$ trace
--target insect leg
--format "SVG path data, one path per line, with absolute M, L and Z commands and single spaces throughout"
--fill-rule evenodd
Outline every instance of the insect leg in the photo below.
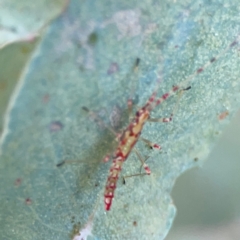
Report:
M 126 184 L 126 178 L 128 178 L 137 176 L 150 175 L 147 173 L 139 173 L 130 175 L 127 176 L 123 176 L 122 179 L 123 184 Z
M 97 115 L 97 114 L 87 108 L 88 107 L 83 106 L 82 109 L 88 113 L 92 118 L 96 120 L 101 124 L 112 133 L 117 137 L 118 137 L 118 133 L 111 127 L 106 125 L 102 119 L 98 116 Z
M 143 167 L 147 175 L 148 173 L 148 176 L 151 172 L 151 171 L 147 164 L 146 165 L 146 160 L 150 157 L 148 157 L 145 159 L 143 159 L 143 158 L 139 152 L 136 148 L 133 148 L 133 150 L 136 154 L 138 158 L 142 164 L 140 169 L 140 173 L 141 175 L 141 171 L 142 167 Z
M 127 102 L 128 107 L 129 117 L 131 119 L 133 115 L 133 96 L 136 91 L 135 87 L 136 88 L 135 86 L 134 89 L 133 87 L 129 98 Z M 139 66 L 141 59 L 137 57 L 135 60 L 134 64 L 132 68 L 132 72 L 136 74 L 138 73 L 139 67 Z
M 75 160 L 63 160 L 63 161 L 58 163 L 57 165 L 56 163 L 56 167 L 60 167 L 66 164 L 76 164 L 81 163 L 79 161 Z
M 148 121 L 151 122 L 164 122 L 164 123 L 172 121 L 174 115 L 176 114 L 180 100 L 183 94 L 183 92 L 188 90 L 192 88 L 191 87 L 190 85 L 189 87 L 185 88 L 179 90 L 179 94 L 180 94 L 172 112 L 169 117 L 159 118 L 149 118 Z M 174 90 L 174 87 L 173 88 Z
M 132 99 L 128 99 L 127 104 L 128 106 L 128 110 L 129 118 L 131 118 L 133 114 L 133 100 Z
M 147 144 L 150 148 L 155 148 L 160 150 L 161 148 L 161 146 L 146 139 L 142 137 L 140 137 L 139 140 L 141 140 Z
M 139 152 L 136 148 L 133 148 L 133 150 L 136 154 L 141 163 L 141 164 L 140 173 L 133 174 L 131 175 L 121 177 L 123 178 L 123 184 L 125 184 L 125 180 L 126 178 L 138 176 L 149 175 L 151 174 L 151 170 L 150 169 L 146 163 L 146 160 L 150 157 L 146 157 L 144 160 L 143 158 Z M 141 170 L 142 172 L 142 167 L 144 168 L 145 172 L 146 173 L 142 173 Z

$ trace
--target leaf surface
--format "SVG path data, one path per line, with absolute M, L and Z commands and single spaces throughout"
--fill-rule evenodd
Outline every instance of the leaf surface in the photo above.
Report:
M 68 10 L 52 23 L 22 78 L 22 86 L 17 95 L 11 102 L 12 107 L 3 133 L 0 172 L 1 185 L 0 190 L 0 215 L 1 235 L 8 239 L 86 239 L 88 235 L 90 239 L 163 239 L 169 230 L 176 212 L 170 193 L 176 178 L 187 169 L 201 165 L 224 126 L 239 106 L 239 92 L 240 88 L 238 46 L 231 48 L 216 61 L 190 82 L 191 89 L 180 95 L 173 96 L 154 110 L 151 117 L 169 117 L 179 100 L 173 123 L 147 123 L 142 132 L 142 136 L 163 146 L 161 151 L 151 150 L 139 141 L 136 146 L 144 157 L 149 156 L 147 163 L 153 172 L 150 176 L 128 178 L 125 185 L 119 180 L 111 211 L 106 213 L 104 209 L 103 198 L 104 187 L 111 162 L 105 163 L 101 162 L 105 155 L 112 152 L 116 146 L 114 136 L 100 123 L 81 109 L 84 105 L 102 118 L 106 123 L 119 129 L 128 125 L 127 108 L 127 99 L 132 96 L 136 105 L 143 106 L 157 85 L 157 81 L 161 79 L 158 95 L 168 92 L 173 85 L 178 85 L 210 59 L 225 50 L 236 38 L 240 31 L 236 17 L 239 11 L 237 2 L 231 1 L 223 8 L 220 2 L 209 3 L 205 1 L 158 2 L 142 1 L 136 5 L 136 1 L 86 1 L 80 2 L 75 0 L 70 3 Z M 122 172 L 123 176 L 139 173 L 140 163 L 135 155 L 131 154 L 125 163 Z M 66 164 L 60 167 L 55 166 L 65 160 L 77 161 L 77 164 Z M 220 121 L 219 115 L 227 110 L 230 116 Z M 137 72 L 134 64 L 137 58 L 141 59 Z

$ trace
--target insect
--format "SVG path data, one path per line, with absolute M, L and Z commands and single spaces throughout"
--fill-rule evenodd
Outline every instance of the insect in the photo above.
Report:
M 225 53 L 231 48 L 237 45 L 240 39 L 239 35 L 236 39 L 216 56 L 212 58 L 201 67 L 199 68 L 178 85 L 173 86 L 170 90 L 159 97 L 157 97 L 157 89 L 153 92 L 144 106 L 137 111 L 127 127 L 123 131 L 118 138 L 118 144 L 112 156 L 112 164 L 110 168 L 105 188 L 104 195 L 105 210 L 108 211 L 111 209 L 112 203 L 120 172 L 121 172 L 123 164 L 127 159 L 129 155 L 134 150 L 142 163 L 145 170 L 146 174 L 150 175 L 151 170 L 134 147 L 138 140 L 143 140 L 147 144 L 153 148 L 162 149 L 159 145 L 141 137 L 141 133 L 144 126 L 146 122 L 171 122 L 174 115 L 174 110 L 169 117 L 165 118 L 155 119 L 150 117 L 151 112 L 159 105 L 178 92 L 182 92 L 191 88 L 189 84 L 197 75 L 201 73 L 212 64 L 215 62 Z M 87 107 L 81 107 L 86 111 L 95 116 Z M 136 63 L 136 69 L 138 66 L 141 59 L 137 58 Z M 128 101 L 128 107 L 131 109 L 132 105 L 131 101 Z M 104 161 L 108 161 L 111 157 L 106 156 Z M 113 133 L 115 132 L 110 129 Z
M 154 148 L 160 149 L 161 148 L 158 144 L 150 142 L 150 141 L 141 137 L 141 132 L 144 126 L 147 121 L 158 122 L 168 122 L 172 121 L 173 113 L 171 114 L 169 118 L 154 119 L 150 118 L 150 114 L 153 109 L 167 99 L 172 95 L 179 90 L 179 86 L 174 86 L 169 92 L 164 94 L 159 98 L 157 98 L 157 93 L 155 90 L 144 106 L 138 110 L 130 123 L 121 135 L 119 139 L 119 143 L 114 153 L 113 158 L 113 162 L 109 172 L 104 194 L 105 210 L 109 211 L 111 207 L 114 196 L 114 192 L 116 188 L 119 175 L 122 169 L 122 166 L 124 162 L 128 157 L 132 150 L 136 151 L 138 157 L 143 163 L 144 168 L 148 176 L 151 172 L 150 168 L 144 162 L 138 152 L 134 148 L 135 145 L 140 138 L 142 140 L 150 146 Z M 187 90 L 191 88 L 189 87 L 181 90 Z
M 108 211 L 110 210 L 114 196 L 114 193 L 117 186 L 117 182 L 124 162 L 128 157 L 130 153 L 139 139 L 144 141 L 151 146 L 158 149 L 162 148 L 157 144 L 153 143 L 145 139 L 141 138 L 141 132 L 146 122 L 168 122 L 172 121 L 173 116 L 174 112 L 167 118 L 153 119 L 149 116 L 152 110 L 177 92 L 179 91 L 188 90 L 191 88 L 190 86 L 186 87 L 191 81 L 195 76 L 201 73 L 208 67 L 213 63 L 227 51 L 231 48 L 235 46 L 239 41 L 239 37 L 234 41 L 226 48 L 215 57 L 211 58 L 206 64 L 199 68 L 184 81 L 179 84 L 180 85 L 173 86 L 171 90 L 160 97 L 157 97 L 157 90 L 154 91 L 144 106 L 138 110 L 132 120 L 123 132 L 119 139 L 118 145 L 113 155 L 113 161 L 111 166 L 109 172 L 105 188 L 104 196 L 105 210 Z M 150 174 L 151 172 L 150 168 L 144 163 L 144 168 L 147 174 Z M 138 65 L 139 61 L 138 59 L 136 65 Z

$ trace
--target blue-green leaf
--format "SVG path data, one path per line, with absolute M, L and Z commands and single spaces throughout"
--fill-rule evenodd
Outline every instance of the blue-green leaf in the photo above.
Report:
M 136 3 L 135 1 L 75 1 L 70 2 L 68 10 L 52 23 L 21 80 L 22 86 L 17 95 L 12 99 L 10 112 L 2 136 L 0 176 L 1 236 L 6 239 L 86 239 L 88 235 L 90 239 L 163 239 L 169 230 L 175 215 L 175 209 L 170 196 L 171 189 L 177 177 L 186 170 L 202 164 L 225 124 L 231 117 L 239 106 L 240 93 L 238 46 L 231 48 L 189 83 L 191 89 L 183 92 L 182 98 L 178 93 L 154 110 L 152 117 L 168 117 L 179 102 L 173 121 L 169 123 L 147 123 L 142 132 L 142 136 L 161 145 L 163 150 L 159 151 L 149 149 L 141 142 L 137 143 L 137 148 L 144 157 L 149 156 L 147 163 L 153 172 L 150 176 L 135 177 L 127 178 L 125 185 L 119 180 L 111 211 L 106 213 L 104 209 L 103 196 L 104 187 L 111 162 L 107 163 L 102 162 L 105 155 L 112 152 L 116 146 L 114 137 L 102 123 L 94 120 L 94 116 L 82 110 L 83 106 L 89 108 L 109 125 L 127 126 L 129 122 L 127 116 L 127 99 L 133 97 L 136 106 L 143 106 L 157 85 L 157 81 L 161 79 L 159 95 L 169 91 L 173 85 L 178 85 L 210 59 L 225 50 L 236 38 L 240 31 L 237 19 L 239 9 L 237 1 L 230 1 L 223 6 L 221 1 L 210 3 L 206 1 L 144 1 Z M 123 176 L 139 173 L 140 163 L 135 155 L 131 154 L 125 163 L 122 172 Z M 55 166 L 65 160 L 76 161 L 76 164 L 66 164 L 60 167 Z M 227 111 L 229 115 L 221 121 L 218 115 Z M 137 70 L 133 67 L 137 58 L 141 59 Z M 120 115 L 124 118 L 118 121 Z

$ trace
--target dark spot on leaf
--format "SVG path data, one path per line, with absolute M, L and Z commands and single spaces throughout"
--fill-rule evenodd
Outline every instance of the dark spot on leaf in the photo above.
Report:
M 197 156 L 196 158 L 195 156 L 194 161 L 197 162 L 198 160 Z
M 135 67 L 138 67 L 140 63 L 140 58 L 136 58 L 135 65 Z
M 60 167 L 64 165 L 65 163 L 65 161 L 63 161 L 55 165 L 58 167 Z
M 93 33 L 90 34 L 88 38 L 88 41 L 89 45 L 94 46 L 96 43 L 98 39 L 98 38 L 97 34 L 93 32 Z
M 108 69 L 107 74 L 110 75 L 111 75 L 117 72 L 118 70 L 119 72 L 119 67 L 117 63 L 116 62 L 112 62 L 114 63 L 111 63 Z
M 72 216 L 71 219 L 71 223 L 74 224 L 75 220 L 75 216 Z
M 22 182 L 22 179 L 21 178 L 17 178 L 15 181 L 15 186 L 20 186 Z
M 185 91 L 192 89 L 191 88 L 191 86 L 187 86 L 189 87 L 182 89 Z
M 89 112 L 89 109 L 87 107 L 83 106 L 82 109 L 87 112 Z
M 230 45 L 230 47 L 231 47 L 235 46 L 238 42 L 237 41 L 233 41 Z
M 32 204 L 32 200 L 29 198 L 25 199 L 26 206 L 27 205 L 31 205 Z
M 59 121 L 55 121 L 51 123 L 49 127 L 50 132 L 56 132 L 62 129 L 63 128 L 63 124 Z
M 212 63 L 217 60 L 216 59 L 215 57 L 214 57 L 209 61 Z
M 134 64 L 133 68 L 134 72 L 137 72 L 139 64 L 140 64 L 141 59 L 137 57 Z
M 133 224 L 133 226 L 137 226 L 137 221 L 134 221 Z

